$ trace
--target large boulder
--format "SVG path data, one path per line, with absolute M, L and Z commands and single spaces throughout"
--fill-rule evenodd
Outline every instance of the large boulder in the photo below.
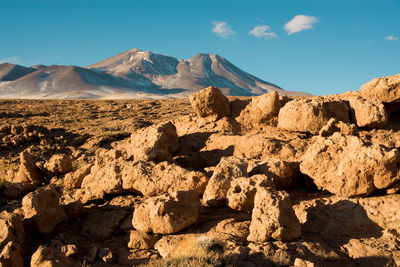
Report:
M 242 110 L 240 114 L 236 119 L 236 120 L 248 129 L 262 125 L 268 123 L 272 119 L 278 115 L 281 106 L 278 93 L 274 91 L 274 92 L 267 93 L 260 96 L 254 97 L 248 105 Z
M 397 102 L 400 98 L 400 74 L 388 77 L 376 78 L 361 86 L 360 90 L 361 96 L 372 99 L 376 99 L 385 103 Z
M 132 165 L 122 168 L 122 189 L 130 191 L 136 191 L 141 193 L 145 196 L 153 196 L 165 193 L 172 193 L 176 191 L 187 191 L 194 190 L 200 195 L 203 193 L 208 182 L 206 175 L 198 171 L 189 171 L 173 163 L 163 162 L 157 164 L 150 162 L 140 161 Z
M 293 177 L 294 176 L 292 168 L 289 163 L 280 159 L 276 158 L 270 158 L 263 161 L 257 162 L 254 166 L 249 173 L 250 176 L 258 174 L 266 175 L 270 179 L 271 179 L 273 183 L 278 190 L 287 189 L 292 185 Z
M 272 239 L 284 241 L 295 239 L 301 236 L 301 225 L 293 209 L 289 195 L 284 191 L 277 191 L 271 188 L 259 187 L 255 196 L 254 207 L 252 213 L 252 218 L 250 226 L 250 233 L 247 239 L 252 242 L 264 242 Z
M 307 150 L 300 165 L 300 171 L 312 178 L 317 186 L 330 192 L 344 197 L 361 196 L 369 195 L 376 189 L 383 189 L 388 187 L 400 179 L 400 172 L 397 170 L 400 165 L 400 152 L 396 149 L 389 149 L 379 145 L 363 142 L 358 136 L 344 136 L 339 133 L 335 133 L 327 138 L 319 137 Z
M 300 98 L 289 102 L 280 109 L 278 117 L 278 127 L 289 131 L 308 132 L 314 134 L 318 134 L 321 129 L 331 118 L 335 118 L 340 121 L 349 122 L 349 108 L 345 101 L 332 99 L 321 97 L 310 97 L 308 98 Z
M 179 145 L 178 138 L 174 124 L 170 122 L 166 122 L 155 125 L 142 129 L 135 133 L 131 134 L 131 151 L 135 161 L 143 160 L 144 161 L 154 161 L 156 162 L 169 161 L 173 160 L 171 155 L 179 149 Z
M 21 247 L 18 243 L 11 241 L 4 246 L 0 252 L 0 266 L 9 267 L 23 267 L 24 265 L 24 261 L 22 256 L 23 252 Z
M 206 187 L 203 197 L 203 204 L 210 206 L 217 206 L 226 205 L 226 196 L 228 191 L 231 186 L 231 181 L 236 178 L 248 176 L 247 170 L 248 164 L 240 158 L 234 157 L 223 157 L 215 169 L 212 176 L 209 181 Z
M 166 194 L 148 199 L 135 208 L 132 220 L 132 224 L 136 230 L 144 232 L 151 232 L 161 234 L 169 234 L 177 232 L 191 225 L 197 221 L 199 215 L 200 201 L 198 195 L 195 191 L 178 191 L 170 195 Z
M 197 92 L 196 92 L 189 96 L 189 100 L 193 109 L 198 116 L 203 117 L 210 117 L 217 120 L 225 116 L 230 116 L 230 104 L 228 98 L 222 94 L 222 92 L 217 88 L 211 86 Z
M 44 166 L 49 172 L 51 175 L 56 176 L 70 172 L 73 170 L 72 162 L 71 158 L 66 155 L 62 154 L 55 154 L 57 155 L 53 155 L 50 159 Z
M 36 165 L 32 158 L 31 154 L 26 150 L 20 153 L 20 164 L 18 172 L 16 175 L 15 180 L 12 182 L 23 183 L 38 183 L 41 181 L 42 177 L 41 173 L 39 169 Z
M 55 189 L 47 187 L 42 187 L 26 195 L 22 200 L 22 207 L 24 214 L 24 223 L 27 228 L 32 232 L 41 234 L 45 235 L 50 234 L 58 223 L 65 221 L 67 217 L 65 213 L 59 204 L 59 193 Z

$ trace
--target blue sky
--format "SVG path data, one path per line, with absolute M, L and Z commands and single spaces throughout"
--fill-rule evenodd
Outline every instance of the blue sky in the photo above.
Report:
M 0 0 L 0 62 L 9 61 L 23 65 L 44 64 L 59 64 L 85 66 L 129 49 L 138 48 L 181 58 L 189 58 L 198 53 L 215 53 L 224 57 L 245 71 L 288 90 L 304 91 L 313 94 L 329 94 L 359 89 L 362 84 L 375 77 L 392 75 L 400 73 L 400 0 L 232 0 L 174 1 L 162 0 L 123 0 L 104 1 L 96 0 L 35 0 Z

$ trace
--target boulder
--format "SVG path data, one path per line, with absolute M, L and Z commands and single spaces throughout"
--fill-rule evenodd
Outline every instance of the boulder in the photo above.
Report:
M 171 155 L 179 149 L 179 145 L 178 138 L 174 124 L 170 122 L 166 122 L 155 125 L 142 129 L 135 133 L 131 134 L 131 152 L 133 156 L 135 161 L 154 161 L 156 162 L 169 161 L 173 160 Z
M 150 198 L 146 200 L 138 206 L 136 208 L 133 214 L 132 224 L 136 230 L 144 232 L 151 232 L 161 234 L 168 234 L 177 232 L 191 225 L 197 221 L 199 214 L 200 201 L 198 195 L 195 191 L 178 191 L 170 195 L 166 194 L 159 196 Z
M 20 153 L 20 164 L 18 172 L 15 177 L 14 181 L 12 182 L 21 183 L 33 183 L 37 184 L 41 181 L 42 177 L 41 173 L 39 169 L 35 164 L 30 153 L 26 150 Z
M 252 213 L 252 217 L 249 229 L 250 233 L 247 239 L 252 242 L 264 242 L 273 239 L 282 241 L 286 241 L 298 238 L 301 234 L 301 225 L 293 209 L 289 195 L 284 191 L 277 191 L 271 188 L 259 187 L 255 196 L 254 203 L 254 207 Z
M 84 166 L 73 172 L 67 173 L 64 178 L 63 182 L 64 186 L 65 189 L 78 188 L 80 188 L 82 184 L 83 180 L 90 172 L 93 165 L 92 164 L 88 164 Z
M 306 98 L 300 98 L 289 102 L 280 109 L 278 117 L 278 127 L 289 131 L 308 132 L 314 134 L 318 134 L 321 129 L 331 118 L 335 118 L 340 121 L 349 122 L 349 108 L 345 101 L 339 100 L 335 100 L 322 97 L 310 97 Z
M 254 127 L 258 127 L 263 124 L 267 124 L 270 120 L 277 116 L 281 107 L 278 93 L 274 91 L 274 92 L 267 93 L 260 96 L 254 97 L 248 105 L 242 110 L 240 114 L 236 119 L 236 120 L 248 129 L 250 129 Z
M 139 161 L 132 165 L 124 167 L 122 170 L 122 186 L 124 190 L 131 191 L 135 191 L 139 192 L 145 196 L 153 196 L 165 193 L 172 193 L 176 191 L 188 191 L 193 190 L 202 195 L 208 182 L 206 175 L 198 171 L 189 171 L 173 163 L 163 162 L 157 164 L 150 162 Z
M 319 137 L 307 150 L 300 165 L 300 171 L 304 174 L 310 176 L 318 187 L 343 197 L 364 196 L 368 195 L 376 189 L 383 189 L 390 186 L 400 179 L 400 172 L 397 170 L 400 165 L 400 152 L 396 149 L 391 149 L 375 144 L 363 142 L 358 136 L 344 136 L 337 133 L 327 138 Z
M 45 163 L 44 167 L 49 171 L 52 176 L 56 176 L 70 172 L 73 170 L 71 158 L 66 155 L 62 154 L 56 154 L 51 157 L 49 161 Z
M 294 174 L 293 173 L 292 168 L 289 163 L 280 159 L 276 158 L 270 158 L 263 161 L 257 162 L 256 164 L 249 173 L 250 176 L 258 174 L 266 175 L 270 179 L 271 179 L 273 183 L 278 190 L 287 189 L 292 185 L 293 178 Z
M 129 236 L 129 240 L 128 247 L 130 248 L 142 250 L 153 249 L 155 244 L 161 237 L 157 235 L 153 235 L 148 233 L 140 232 L 141 231 L 131 230 Z
M 25 235 L 21 216 L 6 211 L 2 211 L 0 214 L 0 247 L 6 244 L 11 241 L 21 243 L 25 240 Z
M 242 177 L 234 179 L 231 183 L 231 186 L 227 193 L 228 206 L 233 209 L 240 211 L 251 212 L 254 206 L 254 197 L 257 191 L 258 187 L 268 187 L 275 188 L 274 184 L 270 178 L 265 175 L 259 174 L 249 177 Z
M 47 187 L 42 187 L 26 195 L 22 200 L 22 207 L 24 214 L 24 223 L 27 229 L 34 233 L 38 233 L 44 235 L 50 234 L 54 229 L 57 224 L 66 220 L 67 216 L 59 204 L 59 193 L 55 189 Z
M 223 157 L 218 164 L 215 169 L 212 176 L 209 181 L 206 187 L 205 191 L 203 195 L 203 204 L 210 206 L 215 206 L 226 205 L 226 196 L 228 191 L 231 186 L 231 181 L 236 178 L 248 176 L 247 169 L 248 164 L 240 158 L 234 157 Z
M 323 137 L 327 137 L 332 135 L 336 132 L 338 132 L 343 135 L 358 135 L 358 128 L 354 124 L 350 124 L 342 122 L 343 121 L 338 121 L 334 118 L 331 118 L 327 123 L 326 125 L 322 127 L 319 133 L 319 135 Z
M 9 267 L 23 267 L 24 265 L 24 261 L 22 257 L 22 250 L 21 246 L 17 243 L 12 241 L 9 241 L 3 248 L 0 253 L 0 266 Z
M 360 90 L 361 96 L 371 99 L 375 99 L 381 101 L 385 103 L 397 102 L 400 98 L 400 74 L 397 75 L 379 78 L 376 78 L 361 86 Z
M 63 267 L 67 266 L 74 267 L 82 266 L 79 263 L 72 260 L 67 257 L 60 251 L 52 247 L 45 247 L 41 245 L 35 252 L 32 256 L 31 258 L 30 265 L 32 267 Z
M 196 92 L 189 96 L 189 100 L 193 109 L 198 116 L 203 117 L 211 117 L 217 120 L 225 116 L 230 116 L 230 104 L 228 98 L 222 94 L 222 93 L 218 88 L 210 86 L 202 90 Z

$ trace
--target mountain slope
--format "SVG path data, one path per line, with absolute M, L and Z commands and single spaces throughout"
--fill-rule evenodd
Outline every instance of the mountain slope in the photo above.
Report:
M 12 81 L 35 71 L 36 71 L 36 69 L 8 63 L 2 63 L 4 64 L 0 64 L 0 81 Z

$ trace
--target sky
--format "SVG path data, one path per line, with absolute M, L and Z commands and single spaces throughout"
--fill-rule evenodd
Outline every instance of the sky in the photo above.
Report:
M 11 62 L 27 66 L 38 64 L 50 65 L 54 64 L 86 66 L 127 50 L 134 48 L 167 55 L 182 59 L 190 58 L 199 53 L 214 53 L 224 57 L 243 70 L 262 79 L 275 84 L 286 90 L 303 91 L 314 95 L 339 93 L 359 89 L 361 85 L 376 77 L 388 76 L 400 73 L 400 0 L 189 0 L 172 1 L 164 0 L 10 0 L 0 0 L 0 62 Z

